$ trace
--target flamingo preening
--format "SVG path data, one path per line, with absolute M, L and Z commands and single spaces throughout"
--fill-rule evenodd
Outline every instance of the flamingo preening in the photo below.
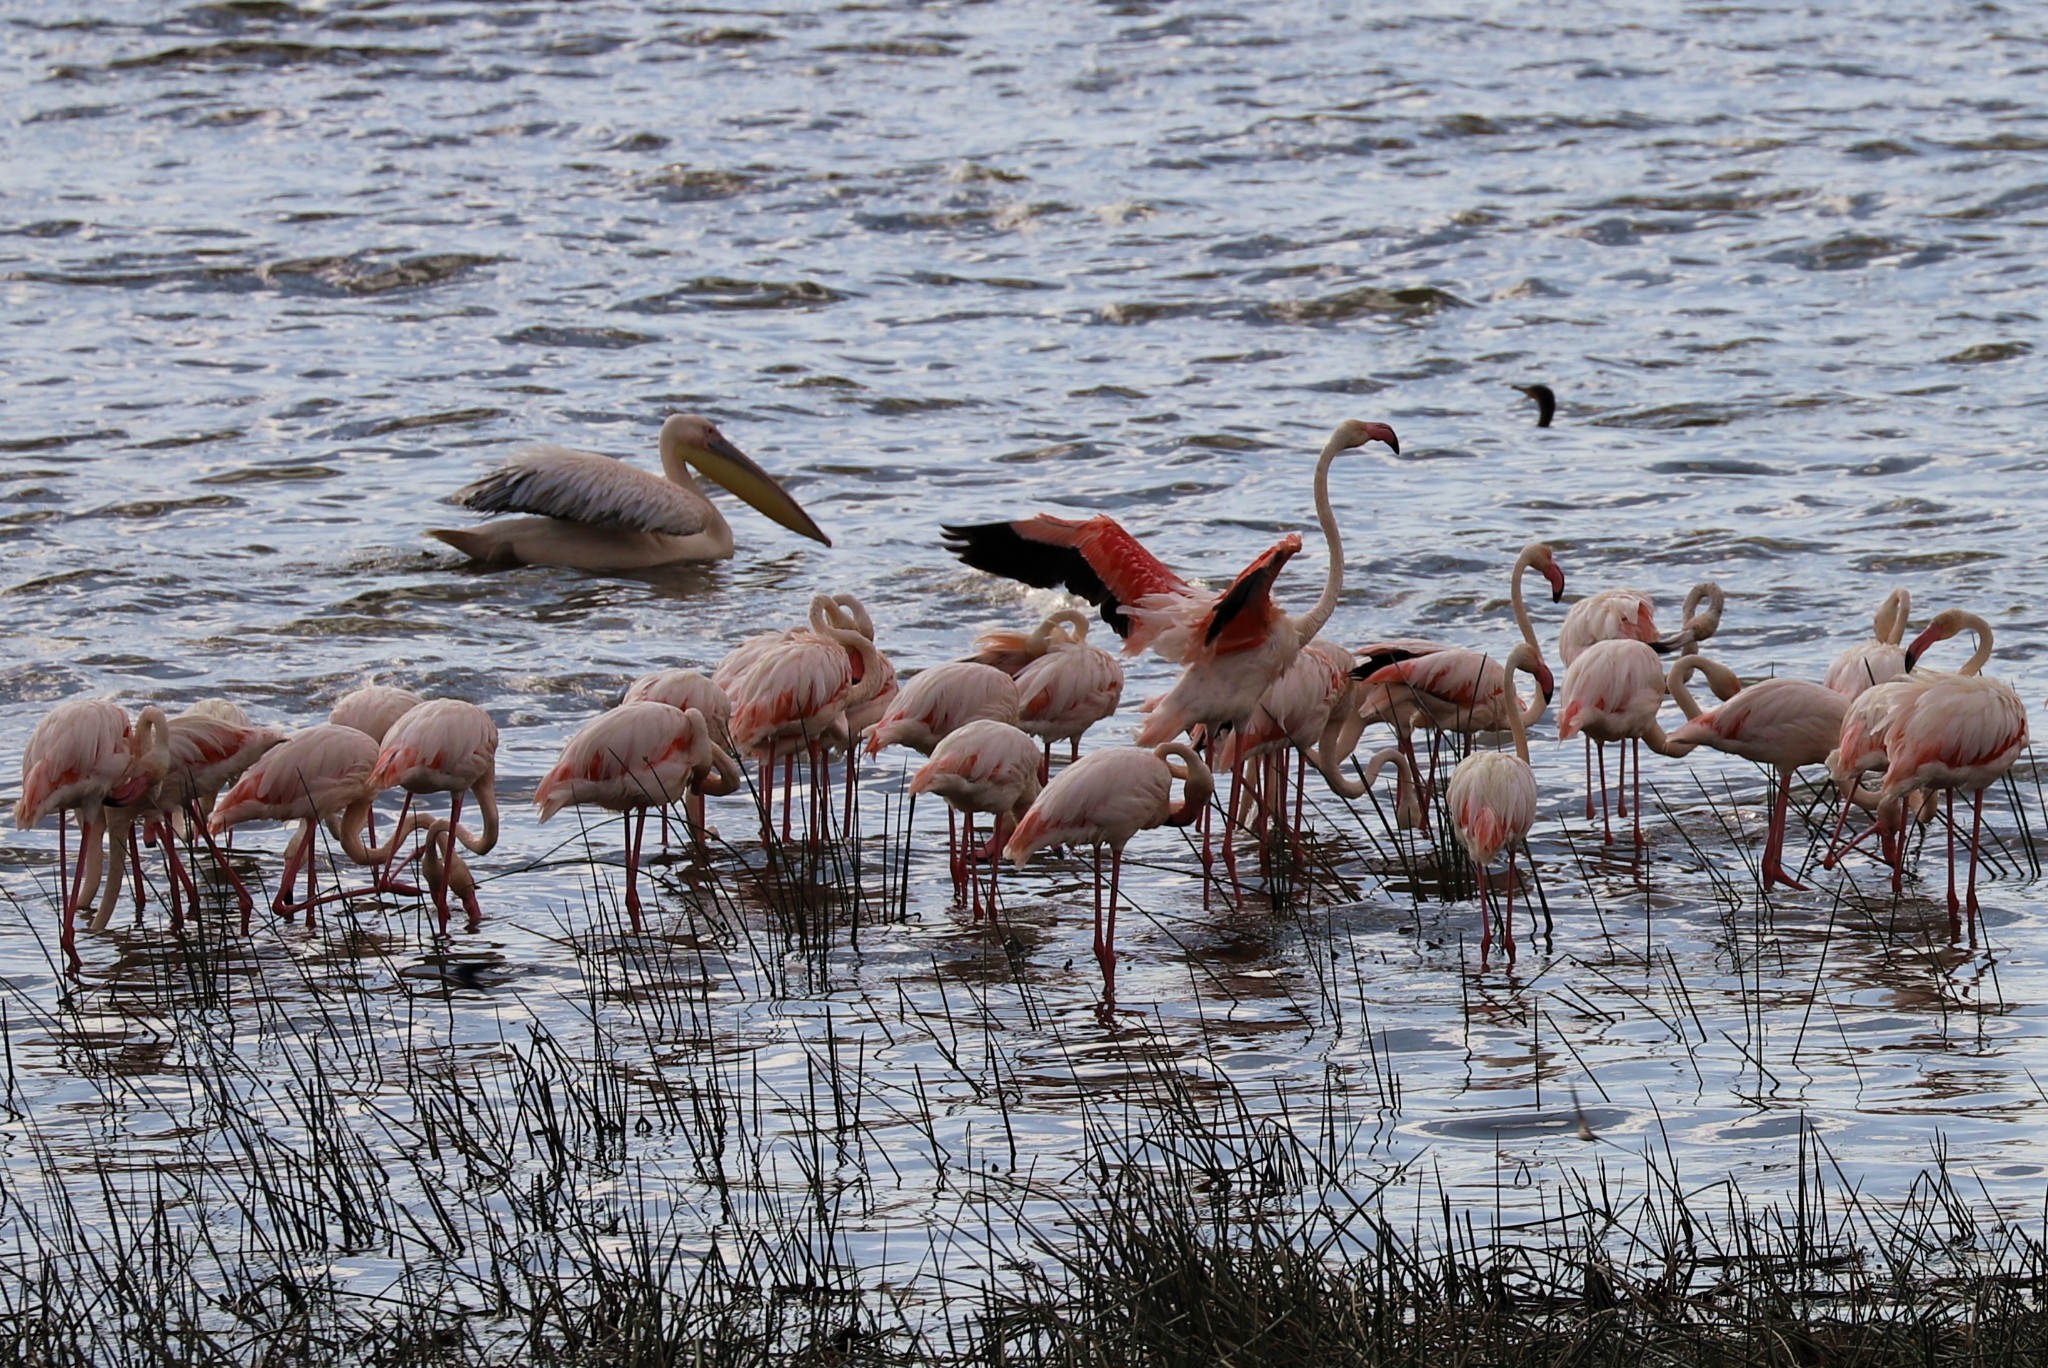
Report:
M 481 512 L 530 514 L 469 529 L 431 529 L 427 534 L 488 565 L 534 564 L 603 572 L 637 571 L 670 564 L 728 559 L 735 549 L 731 527 L 691 475 L 692 466 L 782 526 L 829 546 L 831 541 L 775 479 L 723 436 L 708 417 L 678 414 L 665 419 L 658 438 L 661 476 L 607 456 L 554 445 L 535 445 L 516 450 L 506 465 L 448 496 L 450 502 Z
M 1852 699 L 1867 689 L 1893 680 L 1905 671 L 1903 636 L 1910 616 L 1910 592 L 1904 587 L 1897 587 L 1888 593 L 1874 616 L 1872 637 L 1842 652 L 1830 666 L 1823 681 L 1827 687 Z
M 1078 740 L 1092 725 L 1116 713 L 1124 686 L 1124 668 L 1113 654 L 1087 642 L 1088 618 L 1073 608 L 1051 612 L 1032 632 L 994 631 L 978 636 L 973 661 L 1003 670 L 1016 681 L 1019 705 L 1018 727 L 1044 743 L 1041 783 L 1049 777 L 1053 742 L 1067 740 L 1070 760 L 1078 758 Z

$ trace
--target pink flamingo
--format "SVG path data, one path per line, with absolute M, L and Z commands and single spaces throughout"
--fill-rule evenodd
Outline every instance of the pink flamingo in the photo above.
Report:
M 977 638 L 974 661 L 1001 669 L 1016 681 L 1019 703 L 1018 728 L 1044 742 L 1044 759 L 1040 776 L 1041 784 L 1049 777 L 1052 744 L 1060 739 L 1069 742 L 1070 760 L 1078 758 L 1078 740 L 1094 724 L 1114 714 L 1120 702 L 1124 683 L 1124 669 L 1113 654 L 1087 644 L 1088 618 L 1074 609 L 1060 609 L 1049 615 L 1032 632 L 994 631 Z
M 1539 570 L 1550 584 L 1553 603 L 1564 593 L 1564 575 L 1547 543 L 1536 542 L 1524 547 L 1511 570 L 1511 605 L 1522 642 L 1531 648 L 1535 690 L 1527 706 L 1514 694 L 1505 662 L 1481 651 L 1429 642 L 1377 643 L 1361 649 L 1365 659 L 1352 672 L 1366 684 L 1358 705 L 1358 727 L 1384 721 L 1394 727 L 1400 745 L 1414 767 L 1411 733 L 1417 725 L 1429 729 L 1435 737 L 1507 731 L 1511 714 L 1527 729 L 1539 719 L 1555 690 L 1554 678 L 1541 653 L 1522 589 L 1523 574 L 1530 568 Z
M 1520 711 L 1510 708 L 1505 715 L 1514 740 L 1514 754 L 1480 749 L 1465 757 L 1451 774 L 1446 790 L 1446 801 L 1454 832 L 1475 867 L 1482 912 L 1481 964 L 1484 969 L 1491 947 L 1492 917 L 1488 905 L 1488 865 L 1505 850 L 1509 857 L 1503 937 L 1511 965 L 1515 958 L 1513 914 L 1514 854 L 1533 826 L 1539 795 L 1529 760 L 1527 737 Z M 1502 666 L 1511 675 L 1518 671 L 1534 674 L 1542 663 L 1537 647 L 1524 641 L 1513 647 Z
M 1285 539 L 1256 560 L 1220 595 L 1197 589 L 1156 558 L 1116 521 L 1101 514 L 1083 521 L 1042 515 L 1017 521 L 941 528 L 948 548 L 969 566 L 1040 588 L 1062 586 L 1099 607 L 1104 620 L 1125 640 L 1127 655 L 1151 645 L 1170 662 L 1183 663 L 1238 653 L 1257 645 L 1279 626 L 1266 593 L 1280 565 L 1299 548 L 1299 538 Z M 1399 452 L 1398 436 L 1386 424 L 1349 421 L 1340 425 L 1325 448 L 1317 470 L 1318 509 L 1339 591 L 1341 587 L 1341 553 L 1327 492 L 1328 465 L 1338 453 L 1376 440 Z M 1320 630 L 1321 618 L 1282 653 L 1273 673 L 1284 667 L 1298 644 Z M 1263 680 L 1243 702 L 1247 714 L 1265 685 Z
M 743 780 L 736 761 L 712 741 L 709 726 L 701 713 L 646 700 L 623 704 L 592 719 L 572 737 L 535 791 L 542 824 L 567 806 L 593 806 L 621 813 L 627 868 L 626 902 L 634 933 L 641 929 L 642 903 L 636 888 L 648 809 L 674 803 L 693 786 L 715 797 L 735 793 Z
M 424 701 L 419 694 L 399 687 L 372 683 L 358 688 L 341 698 L 330 711 L 329 722 L 359 730 L 380 744 L 386 733 L 398 719 Z
M 683 711 L 694 707 L 704 716 L 715 744 L 730 751 L 732 745 L 730 734 L 731 701 L 722 688 L 712 679 L 693 669 L 669 669 L 642 676 L 629 685 L 621 702 L 650 701 L 663 703 Z M 691 837 L 699 842 L 715 834 L 706 827 L 703 794 L 693 787 L 685 798 L 685 815 Z M 664 851 L 669 843 L 668 813 L 664 810 L 661 818 Z
M 1868 688 L 1889 682 L 1905 672 L 1904 650 L 1901 644 L 1910 613 L 1910 592 L 1901 586 L 1890 591 L 1874 615 L 1872 639 L 1846 649 L 1830 666 L 1823 681 L 1827 687 L 1853 700 Z
M 445 846 L 435 866 L 439 877 L 430 880 L 442 934 L 446 933 L 449 916 L 450 877 L 459 864 L 453 848 L 458 840 L 473 854 L 486 854 L 495 848 L 499 833 L 499 812 L 494 793 L 499 729 L 486 711 L 473 704 L 457 700 L 433 700 L 404 713 L 386 733 L 371 781 L 376 790 L 401 786 L 410 795 L 450 793 L 450 810 L 446 821 L 431 823 L 429 840 L 439 838 Z M 482 816 L 482 833 L 474 835 L 460 824 L 465 793 L 473 795 Z M 463 901 L 473 930 L 482 920 L 472 880 Z M 387 868 L 404 836 L 402 827 L 378 853 Z
M 1789 814 L 1791 778 L 1799 767 L 1823 763 L 1838 742 L 1847 701 L 1824 685 L 1794 678 L 1771 678 L 1744 687 L 1731 670 L 1697 655 L 1688 655 L 1673 664 L 1666 687 L 1689 721 L 1669 735 L 1666 754 L 1683 755 L 1702 745 L 1776 769 L 1778 779 L 1761 873 L 1765 892 L 1775 883 L 1800 891 L 1805 886 L 1784 872 L 1782 854 Z M 1723 704 L 1718 708 L 1702 713 L 1685 684 L 1696 668 L 1705 674 Z
M 309 917 L 319 903 L 357 894 L 346 889 L 324 896 L 318 894 L 314 859 L 317 823 L 330 821 L 346 855 L 360 865 L 379 863 L 362 839 L 377 790 L 373 779 L 378 753 L 378 744 L 362 731 L 349 725 L 328 723 L 304 729 L 271 748 L 219 799 L 210 818 L 210 829 L 218 835 L 247 820 L 297 821 L 303 825 L 286 850 L 286 859 L 272 903 L 273 912 L 283 917 L 304 909 Z M 306 875 L 306 897 L 292 902 L 293 888 L 302 867 Z
M 791 768 L 797 755 L 808 755 L 811 766 L 811 839 L 821 839 L 828 811 L 824 795 L 829 788 L 829 749 L 851 747 L 846 718 L 876 695 L 885 679 L 874 644 L 855 627 L 843 625 L 833 598 L 820 593 L 812 599 L 808 629 L 796 629 L 767 647 L 725 688 L 733 703 L 731 733 L 735 748 L 756 759 L 761 767 L 760 800 L 764 845 L 772 845 L 773 762 L 784 759 Z M 785 773 L 784 840 L 788 840 L 790 774 Z
M 1895 809 L 1906 796 L 1922 789 L 1942 792 L 1948 815 L 1948 905 L 1952 919 L 1965 907 L 1973 922 L 1978 911 L 1976 876 L 1984 791 L 2010 769 L 2027 740 L 2026 709 L 2016 693 L 2001 681 L 1972 672 L 1938 677 L 1910 695 L 1895 715 L 1884 739 L 1888 762 L 1877 799 L 1880 817 Z M 1937 616 L 1907 649 L 1905 660 L 1909 674 L 1928 647 L 1968 626 L 1978 629 L 1978 649 L 1964 669 L 1979 667 L 1990 654 L 1990 630 L 1983 620 L 1960 610 L 1948 610 Z M 1956 894 L 1954 794 L 1970 794 L 1972 809 L 1967 896 L 1960 905 Z
M 1601 640 L 1635 640 L 1654 647 L 1658 653 L 1689 652 L 1699 643 L 1711 638 L 1719 628 L 1725 607 L 1725 594 L 1717 582 L 1705 581 L 1691 587 L 1681 610 L 1682 623 L 1679 632 L 1669 639 L 1662 636 L 1654 622 L 1654 603 L 1648 594 L 1634 589 L 1606 589 L 1573 603 L 1559 629 L 1559 658 L 1568 668 L 1586 648 Z
M 1230 770 L 1232 777 L 1228 826 L 1232 833 L 1244 823 L 1245 793 L 1253 793 L 1260 812 L 1254 829 L 1263 833 L 1269 815 L 1276 827 L 1297 834 L 1301 824 L 1302 781 L 1312 756 L 1320 772 L 1326 768 L 1318 749 L 1330 730 L 1333 713 L 1354 689 L 1349 652 L 1319 636 L 1305 644 L 1290 666 L 1268 687 L 1248 723 L 1223 735 L 1213 755 L 1215 771 Z M 1297 760 L 1296 811 L 1290 823 L 1286 805 L 1287 760 L 1290 749 Z M 1263 760 L 1262 771 L 1247 778 L 1246 768 L 1254 760 Z M 1226 844 L 1226 860 L 1231 859 L 1231 847 Z
M 935 792 L 965 820 L 962 858 L 955 861 L 953 873 L 956 892 L 971 886 L 977 919 L 981 908 L 979 882 L 972 877 L 972 862 L 976 855 L 974 815 L 982 811 L 994 816 L 994 828 L 986 849 L 991 858 L 987 908 L 992 919 L 997 911 L 997 856 L 1012 829 L 1040 794 L 1038 745 L 1033 738 L 1015 726 L 995 719 L 978 719 L 951 731 L 936 744 L 929 759 L 910 780 L 910 793 Z
M 77 952 L 75 922 L 78 911 L 97 892 L 108 808 L 143 805 L 151 802 L 167 763 L 167 721 L 160 709 L 148 705 L 133 722 L 121 707 L 102 698 L 61 702 L 39 722 L 22 754 L 22 793 L 13 810 L 17 829 L 30 830 L 49 812 L 60 813 L 59 875 L 66 883 L 62 914 L 61 942 L 71 974 L 77 974 L 83 964 Z M 62 814 L 75 810 L 79 817 L 79 846 L 75 864 L 65 872 Z
M 149 806 L 132 808 L 127 840 L 131 862 L 135 866 L 138 912 L 141 902 L 140 852 L 135 845 L 135 827 L 163 849 L 170 880 L 169 897 L 173 930 L 182 924 L 181 887 L 197 910 L 200 898 L 197 884 L 177 849 L 176 828 L 185 823 L 204 840 L 218 868 L 235 893 L 246 923 L 254 901 L 207 824 L 221 791 L 284 738 L 276 728 L 252 725 L 238 707 L 223 700 L 203 700 L 166 723 L 167 763 L 161 784 Z M 98 930 L 111 910 L 111 892 L 93 926 Z M 118 887 L 119 863 L 116 859 L 112 887 Z
M 1634 846 L 1642 847 L 1640 768 L 1640 746 L 1646 743 L 1659 754 L 1670 754 L 1669 744 L 1656 716 L 1666 693 L 1664 669 L 1653 647 L 1634 638 L 1610 638 L 1589 643 L 1567 668 L 1559 705 L 1558 726 L 1560 741 L 1582 733 L 1590 745 L 1597 747 L 1600 809 L 1604 841 L 1612 842 L 1604 748 L 1610 741 L 1619 743 L 1614 814 L 1633 817 Z M 1632 759 L 1635 783 L 1632 809 L 1626 797 L 1626 769 Z M 1590 820 L 1593 795 L 1587 788 L 1587 816 Z
M 594 571 L 623 571 L 729 558 L 735 549 L 731 527 L 692 477 L 692 467 L 784 527 L 829 546 L 831 541 L 778 482 L 725 437 L 710 418 L 678 413 L 665 419 L 658 437 L 661 476 L 601 454 L 541 443 L 516 450 L 506 465 L 450 495 L 448 501 L 481 512 L 532 514 L 471 529 L 430 529 L 427 534 L 484 563 L 549 565 Z
M 1040 794 L 1010 836 L 1003 854 L 1019 868 L 1026 867 L 1033 852 L 1047 845 L 1090 843 L 1094 849 L 1095 932 L 1094 951 L 1104 977 L 1105 1009 L 1114 1007 L 1114 936 L 1123 849 L 1137 832 L 1165 825 L 1187 826 L 1206 808 L 1214 789 L 1211 773 L 1197 754 L 1182 742 L 1167 742 L 1154 747 L 1115 747 L 1094 752 L 1063 769 Z M 1104 844 L 1112 851 L 1106 915 L 1101 864 Z M 1183 783 L 1183 799 L 1177 806 L 1172 802 L 1171 785 L 1176 778 Z
M 1015 681 L 1000 669 L 968 660 L 937 665 L 913 675 L 881 718 L 867 731 L 866 750 L 871 757 L 888 745 L 901 744 L 929 757 L 948 734 L 976 720 L 994 720 L 1014 726 L 1019 720 L 1021 702 Z M 949 858 L 957 871 L 972 857 L 962 850 L 953 807 L 948 808 Z

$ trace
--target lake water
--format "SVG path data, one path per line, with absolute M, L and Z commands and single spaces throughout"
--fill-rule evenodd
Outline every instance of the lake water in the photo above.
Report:
M 870 1276 L 913 1281 L 946 1172 L 1007 1131 L 1003 1161 L 1056 1171 L 1078 1153 L 1076 1100 L 1130 1106 L 1130 1048 L 1275 1107 L 1335 1090 L 1371 1117 L 1343 1161 L 1362 1176 L 1417 1159 L 1473 1201 L 1528 1200 L 1592 1161 L 1669 1148 L 1690 1176 L 1771 1191 L 1804 1127 L 1872 1191 L 1902 1190 L 1942 1144 L 2001 1201 L 2039 1204 L 2048 1048 L 2043 902 L 2014 844 L 1975 945 L 1949 937 L 1931 840 L 1925 884 L 1895 906 L 1867 863 L 1761 906 L 1745 871 L 1761 827 L 1761 777 L 1712 755 L 1649 768 L 1659 799 L 1647 876 L 1589 856 L 1577 748 L 1538 728 L 1539 860 L 1556 942 L 1480 973 L 1473 905 L 1414 901 L 1338 804 L 1319 804 L 1343 880 L 1298 917 L 1200 900 L 1197 864 L 1179 833 L 1142 840 L 1121 933 L 1120 1023 L 1099 1026 L 1080 865 L 1015 881 L 1011 948 L 949 907 L 936 813 L 920 814 L 907 914 L 815 956 L 775 952 L 738 853 L 704 876 L 732 915 L 707 928 L 676 869 L 647 952 L 587 928 L 593 878 L 617 885 L 615 833 L 535 826 L 524 801 L 566 736 L 645 669 L 714 663 L 741 636 L 797 621 L 813 592 L 858 590 L 901 668 L 953 658 L 981 626 L 1029 621 L 1057 600 L 964 570 L 937 546 L 940 523 L 1108 510 L 1186 572 L 1225 578 L 1285 529 L 1310 535 L 1281 592 L 1304 607 L 1323 574 L 1307 482 L 1322 437 L 1350 416 L 1392 423 L 1404 445 L 1346 456 L 1334 484 L 1349 553 L 1338 640 L 1424 633 L 1506 644 L 1505 570 L 1524 541 L 1549 538 L 1577 594 L 1720 581 L 1731 597 L 1714 653 L 1747 674 L 1819 675 L 1893 585 L 1993 622 L 1999 672 L 2033 704 L 2043 693 L 2042 302 L 2048 279 L 2048 22 L 2024 6 L 1419 5 L 1367 19 L 1340 5 L 959 4 L 707 9 L 675 5 L 13 3 L 0 7 L 7 168 L 0 175 L 0 537 L 11 648 L 0 663 L 0 752 L 8 765 L 52 702 L 85 693 L 177 705 L 216 693 L 297 725 L 369 675 L 485 705 L 504 729 L 505 842 L 483 862 L 486 925 L 437 946 L 417 912 L 334 914 L 313 930 L 260 924 L 237 972 L 263 1008 L 229 1031 L 257 1096 L 276 1025 L 344 1009 L 393 1055 L 432 1047 L 482 1078 L 531 1020 L 579 1040 L 595 1013 L 656 1073 L 734 1070 L 801 1092 L 829 1033 L 880 1097 L 932 1087 L 942 1126 L 873 1122 L 896 1161 L 849 1236 Z M 35 1123 L 0 1142 L 14 1184 L 42 1183 L 37 1152 L 191 1164 L 221 1152 L 186 1098 L 178 947 L 159 915 L 85 942 L 81 985 L 52 973 L 55 837 L 49 830 L 3 838 L 11 1103 Z M 664 414 L 701 410 L 789 485 L 835 540 L 826 550 L 738 509 L 733 562 L 636 578 L 461 569 L 422 533 L 468 516 L 436 501 L 531 439 L 647 459 Z M 672 1036 L 644 959 L 690 948 L 691 1030 Z M 674 1137 L 658 1126 L 634 1152 L 693 1193 Z M 1115 737 L 1171 672 L 1136 662 Z M 1563 399 L 1550 431 L 1511 386 L 1539 379 Z M 895 764 L 867 782 L 870 832 L 901 779 Z M 929 1025 L 961 1012 L 981 1023 L 965 1047 Z M 449 960 L 483 967 L 476 987 L 438 988 Z M 1572 1097 L 1605 1144 L 1574 1137 Z M 346 1086 L 387 1102 L 367 1065 Z

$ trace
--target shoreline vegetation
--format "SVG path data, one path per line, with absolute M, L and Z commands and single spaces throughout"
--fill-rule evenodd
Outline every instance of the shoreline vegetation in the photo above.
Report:
M 1331 1081 L 1319 1094 L 1235 1083 L 1202 1039 L 1170 1039 L 1139 1015 L 1110 1030 L 1035 1019 L 1075 1067 L 1064 1079 L 1020 1078 L 984 989 L 936 981 L 937 1004 L 899 997 L 885 1025 L 926 1033 L 939 1066 L 909 1089 L 863 1068 L 864 1041 L 827 1023 L 803 1048 L 802 1089 L 769 1077 L 722 1025 L 716 985 L 744 958 L 770 995 L 804 994 L 858 933 L 851 911 L 904 898 L 900 872 L 849 898 L 840 868 L 797 873 L 797 861 L 760 870 L 765 906 L 742 908 L 725 880 L 669 872 L 670 928 L 636 938 L 599 878 L 555 928 L 585 993 L 549 1019 L 502 998 L 483 1037 L 457 996 L 494 983 L 493 966 L 446 957 L 424 966 L 353 911 L 330 917 L 331 953 L 263 957 L 223 896 L 174 943 L 46 1006 L 16 988 L 0 996 L 7 1076 L 0 1118 L 0 1361 L 23 1364 L 658 1365 L 1566 1364 L 2019 1365 L 2048 1357 L 2048 1210 L 2012 1210 L 1942 1152 L 1903 1195 L 1863 1192 L 1802 1115 L 1774 1143 L 1787 1159 L 1773 1191 L 1687 1174 L 1657 1127 L 1611 1140 L 1573 1098 L 1534 1119 L 1587 1156 L 1540 1188 L 1505 1158 L 1490 1189 L 1376 1150 L 1403 1088 L 1390 1052 L 1367 1087 Z M 16 1037 L 39 1031 L 90 1090 L 53 1131 L 23 1103 Z M 1069 1089 L 1074 1131 L 1052 1148 L 1011 1122 L 1027 1090 Z M 1119 1086 L 1089 1088 L 1080 1055 Z

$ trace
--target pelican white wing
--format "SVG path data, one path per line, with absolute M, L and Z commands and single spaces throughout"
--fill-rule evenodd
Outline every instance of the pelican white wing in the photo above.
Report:
M 576 523 L 610 526 L 640 532 L 686 537 L 705 530 L 712 510 L 702 494 L 609 456 L 542 443 L 519 449 L 501 468 L 449 495 L 449 502 L 482 512 L 536 514 Z

